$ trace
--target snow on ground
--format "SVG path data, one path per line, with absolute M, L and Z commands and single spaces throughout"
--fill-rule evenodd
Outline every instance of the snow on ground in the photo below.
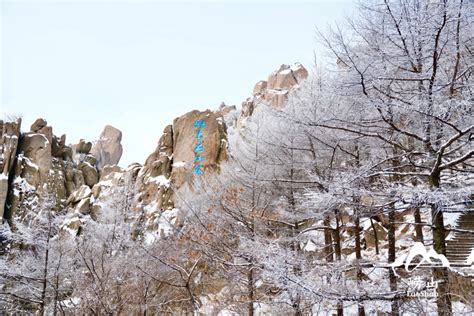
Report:
M 168 210 L 165 211 L 161 213 L 161 215 L 158 220 L 158 234 L 159 238 L 165 237 L 169 235 L 176 229 L 175 225 L 178 217 L 178 214 L 179 210 L 175 208 L 174 209 Z
M 20 177 L 16 177 L 13 182 L 14 186 L 14 194 L 18 196 L 19 196 L 19 190 L 21 190 L 23 192 L 30 192 L 36 190 L 36 188 L 28 183 L 25 178 Z
M 148 219 L 146 225 L 148 227 L 156 227 L 151 231 L 147 231 L 144 236 L 146 244 L 150 244 L 157 240 L 170 235 L 176 228 L 177 222 L 179 215 L 179 209 L 175 208 L 167 210 L 161 212 L 156 202 L 150 204 L 145 206 L 144 209 L 146 213 Z
M 152 182 L 156 183 L 159 185 L 169 187 L 170 185 L 170 180 L 164 176 L 163 175 L 159 175 L 161 176 L 151 177 L 147 180 L 147 183 Z
M 75 297 L 69 299 L 61 301 L 60 304 L 60 305 L 65 307 L 66 308 L 74 308 L 78 306 L 81 302 L 81 298 Z
M 181 162 L 177 162 L 173 163 L 172 167 L 174 168 L 178 168 L 186 166 L 186 162 L 184 161 L 179 161 Z
M 462 213 L 458 212 L 460 213 L 445 213 L 443 214 L 443 218 L 445 226 L 451 225 L 449 226 L 455 227 L 459 218 L 462 214 Z
M 467 262 L 465 262 L 469 265 L 474 265 L 474 249 L 472 249 L 470 254 L 468 258 L 467 257 Z

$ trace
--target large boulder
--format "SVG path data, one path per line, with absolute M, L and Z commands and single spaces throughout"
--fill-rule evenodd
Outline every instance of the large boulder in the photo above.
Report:
M 71 194 L 68 199 L 66 203 L 68 204 L 80 202 L 78 201 L 88 198 L 92 195 L 92 192 L 90 188 L 86 185 L 82 185 L 82 186 Z
M 24 155 L 32 163 L 38 167 L 38 172 L 45 178 L 49 172 L 51 168 L 52 158 L 52 151 L 51 144 L 45 135 L 37 133 L 25 133 L 22 141 L 20 144 L 20 150 Z
M 99 140 L 95 141 L 90 152 L 97 158 L 97 167 L 100 169 L 107 165 L 115 165 L 119 163 L 121 157 L 123 152 L 123 148 L 121 144 L 122 132 L 118 129 L 112 126 L 107 125 L 102 132 Z
M 79 165 L 78 167 L 82 172 L 85 184 L 91 188 L 99 181 L 99 174 L 96 168 L 92 165 L 86 161 L 82 161 Z
M 269 75 L 266 89 L 284 90 L 288 90 L 292 88 L 296 85 L 302 80 L 307 78 L 308 74 L 307 70 L 299 63 L 295 63 L 294 65 L 290 66 L 285 64 L 281 65 L 279 69 L 273 72 Z
M 144 210 L 148 205 L 153 205 L 153 209 L 162 210 L 172 209 L 175 204 L 175 197 L 173 192 L 186 184 L 191 184 L 196 176 L 195 167 L 196 163 L 201 165 L 203 176 L 218 169 L 220 161 L 227 159 L 227 140 L 226 127 L 222 115 L 219 111 L 216 113 L 209 110 L 205 111 L 194 110 L 174 119 L 173 124 L 166 127 L 156 149 L 147 159 L 137 178 L 138 202 L 137 208 L 139 212 Z M 202 160 L 195 163 L 196 153 L 196 146 L 201 140 L 203 149 L 201 156 Z M 204 122 L 205 127 L 197 128 L 195 124 L 197 121 Z M 198 140 L 197 129 L 201 129 L 201 133 Z
M 138 176 L 137 183 L 137 188 L 139 192 L 139 202 L 138 209 L 153 202 L 157 204 L 160 209 L 167 209 L 173 207 L 173 202 L 171 197 L 172 191 L 169 185 L 169 180 L 171 176 L 173 153 L 173 126 L 171 125 L 166 126 L 155 150 L 147 159 Z
M 31 125 L 30 130 L 31 132 L 36 133 L 37 133 L 45 127 L 47 126 L 47 122 L 46 120 L 42 118 L 39 118 Z
M 92 147 L 92 143 L 91 142 L 87 142 L 83 139 L 80 139 L 79 143 L 75 145 L 72 146 L 73 151 L 76 155 L 79 154 L 79 155 L 81 154 L 88 155 Z
M 171 176 L 173 184 L 178 188 L 184 183 L 188 182 L 192 179 L 194 174 L 193 164 L 196 155 L 195 150 L 196 145 L 202 140 L 203 150 L 201 154 L 202 159 L 199 163 L 202 167 L 203 174 L 217 169 L 219 162 L 227 158 L 227 146 L 226 127 L 223 121 L 223 118 L 215 113 L 208 110 L 203 112 L 195 110 L 177 118 L 173 122 L 173 165 L 182 167 L 173 168 Z M 197 129 L 195 125 L 196 120 L 205 122 L 205 127 L 202 128 L 202 139 L 196 139 Z

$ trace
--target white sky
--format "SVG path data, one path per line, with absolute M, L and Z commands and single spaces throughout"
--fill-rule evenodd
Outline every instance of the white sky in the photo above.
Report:
M 53 128 L 56 135 L 67 134 L 67 143 L 77 143 L 80 138 L 91 140 L 97 139 L 104 126 L 110 124 L 122 130 L 124 151 L 120 165 L 125 166 L 134 161 L 142 163 L 155 148 L 164 127 L 176 117 L 194 109 L 215 109 L 222 101 L 239 106 L 251 94 L 254 84 L 284 63 L 302 62 L 310 71 L 313 61 L 313 51 L 317 52 L 319 58 L 321 50 L 315 39 L 315 25 L 321 28 L 350 14 L 355 2 L 349 0 L 291 1 L 284 2 L 266 1 L 196 1 L 192 2 L 134 1 L 66 1 L 1 0 L 0 73 L 0 98 L 1 116 L 23 114 L 23 130 L 27 131 L 34 119 L 44 117 Z

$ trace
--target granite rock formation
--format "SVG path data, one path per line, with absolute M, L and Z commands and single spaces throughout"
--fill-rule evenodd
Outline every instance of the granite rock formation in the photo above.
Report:
M 59 209 L 68 211 L 68 218 L 64 227 L 75 231 L 89 218 L 95 219 L 107 202 L 116 199 L 129 210 L 131 223 L 140 231 L 157 229 L 163 216 L 179 224 L 183 216 L 175 208 L 177 196 L 176 191 L 188 184 L 192 184 L 198 176 L 194 167 L 199 164 L 204 175 L 218 171 L 220 163 L 228 158 L 227 125 L 231 124 L 238 128 L 235 122 L 251 115 L 255 106 L 261 102 L 276 107 L 283 107 L 289 93 L 297 87 L 309 75 L 302 65 L 297 63 L 291 66 L 283 65 L 269 76 L 267 80 L 258 82 L 254 87 L 253 96 L 243 103 L 242 111 L 223 103 L 214 111 L 191 111 L 173 120 L 172 124 L 166 126 L 155 150 L 146 160 L 144 165 L 134 164 L 125 169 L 116 166 L 120 159 L 123 151 L 121 143 L 122 132 L 114 127 L 107 125 L 96 142 L 88 142 L 81 139 L 79 143 L 71 146 L 66 146 L 66 136 L 57 137 L 53 134 L 53 130 L 44 119 L 38 119 L 32 125 L 29 132 L 20 133 L 19 123 L 2 123 L 0 178 L 0 203 L 8 206 L 7 219 L 18 218 L 25 218 L 29 212 L 41 204 L 42 199 L 52 197 Z M 196 162 L 197 129 L 195 125 L 196 121 L 203 121 L 206 126 L 201 128 L 200 139 L 204 150 L 200 155 L 200 160 Z
M 4 216 L 4 214 L 8 193 L 9 183 L 15 160 L 19 140 L 21 124 L 21 119 L 19 119 L 15 122 L 5 122 L 0 120 L 0 223 Z
M 21 121 L 13 122 L 1 122 L 0 158 L 0 214 L 2 218 L 12 223 L 13 219 L 26 220 L 34 215 L 47 200 L 51 202 L 55 209 L 59 211 L 63 208 L 69 196 L 84 185 L 91 187 L 98 182 L 98 171 L 95 166 L 95 158 L 88 153 L 90 143 L 83 142 L 72 147 L 66 145 L 66 136 L 57 137 L 53 133 L 53 128 L 43 119 L 37 119 L 31 126 L 29 132 L 20 132 Z
M 194 165 L 196 138 L 196 129 L 194 123 L 198 120 L 205 121 L 205 126 L 202 130 L 202 140 L 204 149 L 201 163 L 203 172 L 203 176 L 218 169 L 219 163 L 227 158 L 227 140 L 226 127 L 221 114 L 207 110 L 202 112 L 197 110 L 185 114 L 175 119 L 172 124 L 166 127 L 156 149 L 148 158 L 138 175 L 136 184 L 137 198 L 135 209 L 142 221 L 154 217 L 159 213 L 173 210 L 177 199 L 174 192 L 186 184 L 191 184 L 196 176 L 194 172 Z M 151 225 L 138 224 L 147 227 Z
M 123 152 L 123 148 L 121 144 L 122 132 L 118 129 L 109 125 L 106 125 L 100 136 L 100 139 L 94 142 L 93 143 L 90 153 L 97 158 L 97 167 L 100 169 L 107 165 L 115 165 L 119 163 L 121 157 Z
M 187 184 L 192 184 L 197 176 L 194 169 L 195 163 L 196 130 L 195 122 L 201 120 L 206 123 L 202 130 L 202 136 L 203 148 L 201 164 L 204 176 L 218 170 L 220 162 L 227 159 L 227 137 L 226 128 L 221 111 L 205 111 L 192 111 L 174 119 L 173 123 L 166 126 L 155 150 L 146 160 L 145 165 L 133 164 L 125 169 L 115 166 L 104 165 L 100 171 L 100 178 L 97 183 L 91 186 L 87 183 L 87 171 L 83 169 L 88 159 L 82 158 L 83 162 L 78 165 L 83 175 L 85 185 L 79 186 L 67 199 L 68 218 L 64 226 L 73 232 L 77 230 L 88 217 L 94 218 L 103 211 L 103 206 L 110 202 L 119 204 L 127 209 L 127 217 L 137 232 L 147 234 L 151 231 L 160 234 L 164 234 L 162 226 L 163 222 L 179 225 L 184 220 L 181 212 L 175 208 L 176 200 L 175 192 Z
M 298 88 L 300 83 L 308 77 L 308 72 L 304 66 L 298 62 L 290 66 L 285 64 L 281 65 L 279 69 L 273 72 L 269 75 L 267 80 L 262 80 L 256 83 L 253 90 L 253 95 L 245 100 L 242 104 L 242 116 L 245 117 L 251 116 L 257 104 L 263 102 L 280 109 L 286 102 L 290 92 Z

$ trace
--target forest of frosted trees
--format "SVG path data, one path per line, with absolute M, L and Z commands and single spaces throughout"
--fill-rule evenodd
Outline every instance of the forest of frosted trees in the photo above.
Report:
M 129 222 L 134 187 L 128 178 L 111 193 L 110 202 L 97 219 L 86 223 L 76 237 L 61 230 L 65 215 L 48 202 L 36 211 L 37 216 L 27 222 L 16 222 L 15 227 L 4 224 L 1 233 L 8 241 L 0 257 L 0 313 L 79 314 L 176 314 L 263 315 L 360 315 L 382 313 L 386 315 L 432 314 L 445 315 L 472 314 L 474 306 L 473 261 L 447 267 L 436 260 L 429 266 L 421 265 L 409 273 L 399 261 L 416 243 L 445 256 L 449 237 L 457 232 L 456 225 L 447 225 L 462 214 L 472 211 L 474 168 L 474 106 L 474 10 L 472 0 L 387 0 L 363 2 L 355 17 L 326 31 L 316 32 L 334 66 L 317 64 L 312 75 L 290 96 L 286 106 L 277 109 L 261 103 L 241 128 L 228 126 L 229 160 L 220 164 L 220 171 L 197 178 L 192 187 L 177 191 L 178 208 L 185 214 L 184 222 L 153 242 L 148 242 Z M 436 281 L 433 297 L 411 297 L 407 295 L 414 277 L 427 281 Z

